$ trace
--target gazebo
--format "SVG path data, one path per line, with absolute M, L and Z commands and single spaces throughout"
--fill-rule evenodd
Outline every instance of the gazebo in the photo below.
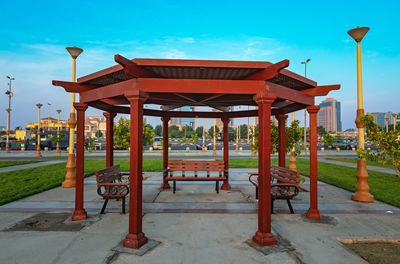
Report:
M 104 111 L 107 123 L 106 140 L 106 167 L 113 166 L 113 119 L 117 113 L 130 114 L 130 163 L 129 232 L 123 242 L 123 246 L 138 249 L 148 241 L 142 229 L 142 137 L 143 116 L 160 116 L 163 122 L 163 165 L 165 170 L 168 164 L 168 122 L 171 117 L 221 118 L 223 122 L 224 140 L 224 166 L 228 171 L 228 123 L 230 118 L 238 117 L 259 116 L 259 183 L 258 228 L 252 240 L 261 246 L 277 244 L 271 231 L 270 196 L 270 153 L 271 149 L 270 134 L 270 125 L 271 115 L 277 116 L 279 124 L 279 166 L 285 166 L 285 123 L 288 113 L 306 108 L 310 116 L 310 207 L 307 214 L 308 218 L 317 219 L 321 218 L 318 208 L 317 193 L 317 113 L 320 107 L 315 105 L 315 96 L 326 96 L 332 90 L 340 89 L 340 85 L 318 86 L 316 82 L 284 69 L 289 65 L 289 60 L 284 60 L 275 64 L 264 61 L 226 61 L 204 60 L 148 59 L 137 58 L 131 60 L 115 54 L 116 65 L 82 77 L 76 82 L 53 81 L 53 85 L 61 86 L 69 93 L 79 93 L 79 102 L 73 104 L 77 112 L 76 182 L 75 206 L 72 221 L 86 220 L 83 197 L 84 151 L 84 129 L 85 111 L 90 106 Z M 222 111 L 220 112 L 193 112 L 171 111 L 176 108 L 188 105 L 193 106 L 208 106 Z M 259 106 L 257 110 L 245 111 L 228 111 L 228 107 L 237 105 Z M 161 110 L 144 109 L 144 104 L 162 105 Z M 229 179 L 224 181 L 221 188 L 225 190 L 230 189 Z M 164 176 L 161 188 L 166 189 L 170 188 Z

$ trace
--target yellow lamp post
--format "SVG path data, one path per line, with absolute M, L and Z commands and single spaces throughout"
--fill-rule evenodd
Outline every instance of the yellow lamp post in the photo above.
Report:
M 205 149 L 205 119 L 203 119 L 203 127 L 202 142 L 202 152 L 203 152 L 207 151 Z
M 75 167 L 74 143 L 74 132 L 76 124 L 75 115 L 75 110 L 73 104 L 75 101 L 75 94 L 71 92 L 71 101 L 70 110 L 71 108 L 70 116 L 68 121 L 69 129 L 70 129 L 69 134 L 69 151 L 67 165 L 66 164 L 67 172 L 65 177 L 65 181 L 61 184 L 65 188 L 75 187 L 76 182 Z M 76 59 L 83 51 L 82 49 L 75 46 L 66 48 L 73 60 L 72 69 L 72 82 L 76 82 Z
M 357 115 L 355 123 L 358 129 L 358 152 L 362 152 L 365 150 L 364 131 L 364 125 L 360 119 L 362 115 L 364 115 L 363 103 L 362 86 L 361 56 L 361 48 L 360 43 L 363 38 L 370 29 L 367 27 L 356 27 L 356 28 L 349 30 L 348 33 L 357 43 L 357 108 Z M 374 198 L 369 192 L 369 187 L 367 182 L 368 174 L 366 168 L 366 159 L 359 157 L 357 163 L 357 179 L 356 192 L 352 195 L 352 199 L 356 201 L 365 202 L 373 202 Z
M 255 117 L 253 117 L 253 122 L 252 137 L 252 142 L 253 146 L 252 151 L 252 156 L 256 156 L 255 145 Z
M 42 157 L 40 150 L 40 127 L 41 123 L 40 116 L 40 109 L 42 106 L 42 104 L 38 103 L 40 104 L 36 104 L 36 105 L 38 108 L 38 121 L 37 136 L 37 140 L 36 153 L 35 157 L 39 157 L 38 158 Z
M 307 112 L 305 108 L 304 110 L 304 133 L 303 131 L 304 137 L 304 147 L 305 153 L 307 148 L 306 146 L 307 142 L 307 140 L 306 142 L 307 128 Z M 301 64 L 304 64 L 305 68 L 305 78 L 307 78 L 307 63 L 310 62 L 311 59 L 307 59 L 306 61 L 301 62 Z
M 384 119 L 385 119 L 385 122 L 386 132 L 390 131 L 389 130 L 389 126 L 388 122 L 389 124 L 388 120 L 389 122 L 389 117 L 386 116 Z
M 6 108 L 7 114 L 7 126 L 6 143 L 6 148 L 5 152 L 8 153 L 10 153 L 9 144 L 9 139 L 10 121 L 11 103 L 11 98 L 13 95 L 12 90 L 11 92 L 12 85 L 12 81 L 16 79 L 9 76 L 5 76 L 9 79 L 9 90 L 5 92 L 6 96 L 7 94 L 9 98 L 9 104 L 7 110 Z
M 396 131 L 396 114 L 394 113 L 392 114 L 393 118 L 393 123 L 394 127 L 393 130 Z
M 61 110 L 59 109 L 57 110 L 56 110 L 58 114 L 57 129 L 57 140 L 56 153 L 60 153 L 61 152 L 60 149 L 59 142 L 59 138 L 60 122 L 60 116 Z
M 297 171 L 296 162 L 295 152 L 295 148 L 294 146 L 291 152 L 290 159 L 290 165 L 289 169 L 295 171 Z M 292 112 L 292 123 L 294 122 L 295 118 L 294 112 Z
M 215 143 L 216 143 L 215 140 L 216 142 L 215 137 L 215 120 L 214 118 L 214 123 L 213 130 L 214 128 L 213 133 L 213 140 L 214 138 L 213 142 L 214 140 L 213 149 L 213 155 L 214 157 L 217 156 L 217 147 Z
M 237 119 L 236 135 L 236 147 L 235 152 L 239 152 L 238 144 L 239 140 L 239 133 L 240 133 L 239 129 L 240 123 L 240 119 Z

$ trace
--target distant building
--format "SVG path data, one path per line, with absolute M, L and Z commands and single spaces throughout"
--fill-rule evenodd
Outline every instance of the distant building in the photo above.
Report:
M 341 110 L 341 103 L 333 98 L 328 98 L 319 104 L 320 108 L 320 109 L 317 115 L 317 122 L 318 126 L 322 126 L 324 127 L 326 131 L 338 132 L 342 131 Z
M 169 124 L 170 126 L 175 125 L 179 127 L 179 129 L 182 129 L 182 127 L 189 126 L 196 130 L 197 126 L 197 120 L 194 119 L 196 118 L 174 118 L 176 117 L 172 118 Z M 185 106 L 174 110 L 177 111 L 194 112 L 196 109 L 196 107 L 192 106 Z
M 68 127 L 68 121 L 66 120 L 60 120 L 58 123 L 58 120 L 54 118 L 49 117 L 43 118 L 40 121 L 41 130 L 44 131 L 56 131 L 58 127 L 61 131 L 70 129 Z M 34 129 L 38 126 L 38 122 L 33 122 L 35 123 L 28 123 L 26 128 L 31 130 Z
M 96 133 L 99 131 L 101 131 L 103 138 L 105 135 L 106 125 L 105 118 L 102 116 L 86 116 L 85 119 L 85 137 L 94 138 L 96 137 Z
M 375 123 L 379 124 L 381 128 L 381 129 L 385 129 L 386 125 L 385 122 L 385 118 L 388 118 L 388 124 L 389 126 L 393 124 L 394 122 L 393 113 L 391 112 L 372 112 L 374 113 L 370 113 L 374 118 Z

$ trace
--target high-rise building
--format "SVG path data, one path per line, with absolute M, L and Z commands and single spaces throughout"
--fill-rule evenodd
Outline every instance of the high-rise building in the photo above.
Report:
M 196 129 L 197 123 L 196 125 L 195 118 L 171 118 L 170 125 L 176 125 L 181 128 L 187 126 L 189 126 L 193 128 L 194 129 Z M 182 111 L 191 112 L 195 111 L 195 107 L 193 106 L 186 106 L 179 108 L 175 111 Z
M 319 104 L 320 108 L 320 109 L 317 115 L 317 122 L 318 126 L 322 126 L 324 127 L 326 131 L 338 132 L 342 131 L 341 110 L 341 103 L 333 98 L 328 98 Z
M 391 112 L 372 112 L 374 113 L 370 113 L 374 118 L 375 123 L 379 124 L 381 128 L 381 129 L 385 129 L 386 125 L 385 120 L 385 118 L 388 118 L 388 124 L 389 126 L 393 124 L 394 122 L 393 113 Z

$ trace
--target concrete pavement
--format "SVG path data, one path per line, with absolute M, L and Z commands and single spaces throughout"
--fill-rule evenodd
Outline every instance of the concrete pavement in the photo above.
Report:
M 99 212 L 103 202 L 96 192 L 95 178 L 91 177 L 85 179 L 85 207 L 89 214 L 89 218 L 78 232 L 73 228 L 68 232 L 69 220 L 53 226 L 52 231 L 45 231 L 47 222 L 43 220 L 43 212 L 54 214 L 71 213 L 74 205 L 74 189 L 55 188 L 5 205 L 0 207 L 0 263 L 244 263 L 367 263 L 341 244 L 338 239 L 400 239 L 400 209 L 380 202 L 364 204 L 351 201 L 351 193 L 327 184 L 319 183 L 319 198 L 320 210 L 324 217 L 322 222 L 315 223 L 305 218 L 304 214 L 308 208 L 309 195 L 307 191 L 302 192 L 294 199 L 293 204 L 296 214 L 290 215 L 285 201 L 275 201 L 276 214 L 272 215 L 272 229 L 274 233 L 289 242 L 292 248 L 285 251 L 275 251 L 267 256 L 249 246 L 246 241 L 252 237 L 257 228 L 257 202 L 254 198 L 254 187 L 248 183 L 248 173 L 255 169 L 230 169 L 232 190 L 215 193 L 214 183 L 184 183 L 178 182 L 176 195 L 170 190 L 160 191 L 161 173 L 145 173 L 143 193 L 143 205 L 144 209 L 143 230 L 146 236 L 162 243 L 142 256 L 115 252 L 111 250 L 118 245 L 128 232 L 128 214 L 122 216 L 120 202 L 110 201 L 105 214 L 100 216 Z M 26 231 L 18 231 L 12 228 L 25 219 Z M 309 186 L 307 181 L 301 188 L 307 190 Z M 66 225 L 61 231 L 55 227 Z M 35 227 L 43 227 L 41 231 L 36 231 Z

